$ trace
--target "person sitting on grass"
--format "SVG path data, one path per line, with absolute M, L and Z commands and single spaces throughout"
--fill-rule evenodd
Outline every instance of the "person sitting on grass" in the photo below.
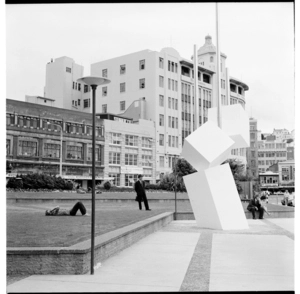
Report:
M 247 210 L 251 212 L 254 220 L 255 218 L 255 211 L 259 211 L 259 219 L 263 219 L 263 217 L 265 210 L 262 206 L 261 199 L 260 201 L 259 193 L 255 193 L 254 198 L 250 200 L 248 207 L 247 205 Z
M 84 216 L 88 216 L 90 215 L 86 213 L 86 209 L 84 205 L 79 201 L 74 205 L 72 209 L 68 210 L 69 209 L 62 209 L 58 206 L 57 206 L 50 210 L 46 210 L 45 215 L 48 216 L 75 216 L 78 210 L 80 210 L 81 214 Z

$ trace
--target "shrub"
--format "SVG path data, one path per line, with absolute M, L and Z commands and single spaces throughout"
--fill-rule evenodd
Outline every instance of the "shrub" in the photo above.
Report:
M 18 189 L 22 189 L 23 187 L 23 181 L 21 179 L 11 178 L 8 180 L 7 187 L 7 188 Z
M 105 190 L 110 190 L 111 186 L 110 182 L 106 181 L 108 182 L 105 182 L 103 186 Z

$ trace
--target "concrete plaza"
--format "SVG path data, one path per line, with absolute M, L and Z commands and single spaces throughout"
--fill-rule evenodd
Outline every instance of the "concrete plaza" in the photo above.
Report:
M 294 218 L 280 219 L 272 219 L 256 220 L 248 219 L 249 229 L 245 230 L 223 231 L 197 228 L 195 220 L 173 221 L 158 231 L 151 234 L 106 260 L 95 271 L 94 275 L 33 275 L 18 281 L 7 286 L 7 292 L 127 292 L 212 291 L 294 291 Z

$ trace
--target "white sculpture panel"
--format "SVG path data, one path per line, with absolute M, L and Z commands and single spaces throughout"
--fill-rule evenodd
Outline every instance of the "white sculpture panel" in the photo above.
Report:
M 235 104 L 231 105 L 221 106 L 222 118 L 222 129 L 228 136 L 236 142 L 232 148 L 243 148 L 248 147 L 250 143 L 249 124 L 249 118 L 247 114 L 241 105 L 242 104 Z M 208 108 L 208 122 L 214 122 L 217 126 L 217 108 Z
M 187 161 L 191 163 L 194 168 L 199 171 L 200 170 L 219 165 L 227 159 L 229 155 L 234 142 L 230 137 L 217 126 L 212 122 L 207 122 L 185 138 L 184 146 L 181 154 Z
M 195 218 L 198 226 L 204 228 L 210 228 L 222 230 L 227 230 L 244 229 L 248 228 L 248 224 L 245 215 L 232 175 L 231 170 L 228 163 L 223 165 L 218 166 L 194 173 L 184 177 L 184 181 L 188 192 L 192 207 L 193 207 Z

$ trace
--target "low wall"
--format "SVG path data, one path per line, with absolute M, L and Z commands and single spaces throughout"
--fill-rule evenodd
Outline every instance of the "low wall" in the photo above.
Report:
M 265 212 L 264 217 L 265 218 L 294 218 L 294 211 L 270 211 L 271 215 L 269 217 Z M 195 220 L 195 218 L 193 212 L 177 212 L 176 220 Z M 252 213 L 248 211 L 245 211 L 245 215 L 247 219 L 252 219 Z M 258 218 L 258 212 L 256 212 L 256 218 Z
M 29 247 L 7 248 L 7 275 L 50 274 L 85 274 L 90 270 L 91 240 L 88 240 L 69 247 Z M 130 246 L 141 239 L 169 224 L 173 219 L 173 212 L 167 212 L 150 218 L 99 236 L 95 238 L 94 266 L 96 265 L 114 254 Z

